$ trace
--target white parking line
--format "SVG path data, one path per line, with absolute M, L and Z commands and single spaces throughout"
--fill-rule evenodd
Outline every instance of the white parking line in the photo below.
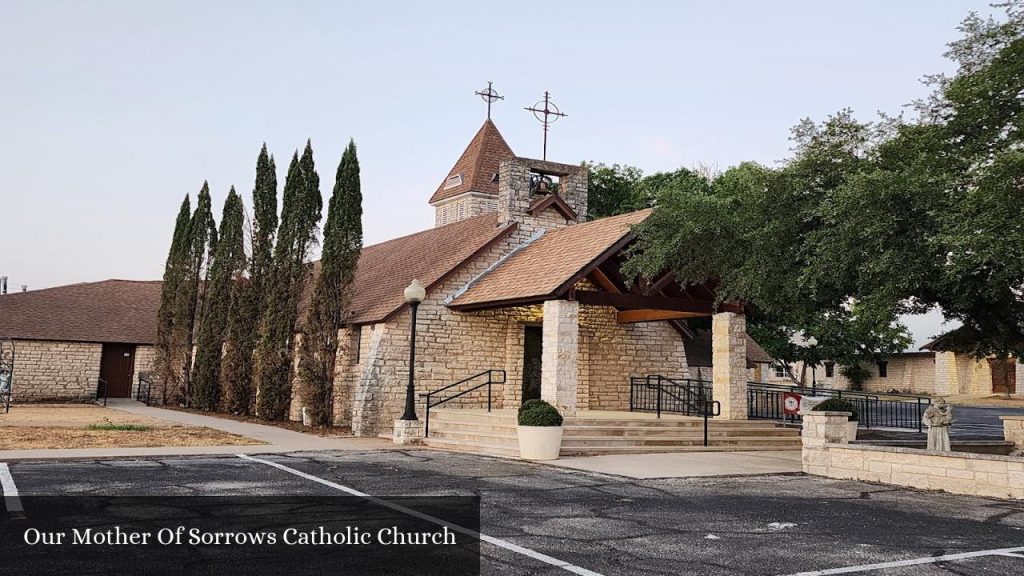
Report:
M 824 570 L 803 572 L 788 576 L 824 576 L 862 572 L 926 564 L 991 556 L 1015 556 L 1014 552 L 1024 552 L 1024 546 L 1018 547 L 970 552 L 945 555 L 857 566 L 844 567 Z
M 598 573 L 572 564 L 530 549 L 519 546 L 508 541 L 486 535 L 481 533 L 411 509 L 334 482 L 303 472 L 275 462 L 254 457 L 243 454 L 238 454 L 239 458 L 264 464 L 351 495 L 365 498 L 377 504 L 413 517 L 446 527 L 452 530 L 469 536 L 499 547 L 582 576 L 603 576 Z
M 13 515 L 22 515 L 24 511 L 16 485 L 7 463 L 0 463 L 0 486 L 2 489 L 5 505 L 8 512 Z

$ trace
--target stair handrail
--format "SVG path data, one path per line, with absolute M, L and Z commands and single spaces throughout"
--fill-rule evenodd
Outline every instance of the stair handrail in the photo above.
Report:
M 100 404 L 106 408 L 107 403 L 108 389 L 108 384 L 106 380 L 101 377 L 97 378 L 97 389 L 95 401 L 96 404 Z
M 703 446 L 708 447 L 708 419 L 712 416 L 719 416 L 721 408 L 719 401 L 708 398 L 703 392 L 702 380 L 685 380 L 689 383 L 697 382 L 702 391 L 697 402 L 693 401 L 694 392 L 689 384 L 685 385 L 677 381 L 662 375 L 648 375 L 646 378 L 647 386 L 651 386 L 651 378 L 655 379 L 657 396 L 656 405 L 656 417 L 660 419 L 663 396 L 666 394 L 672 398 L 687 405 L 689 409 L 703 417 Z M 687 398 L 678 397 L 673 391 L 664 390 L 666 381 L 673 389 L 685 391 Z
M 492 385 L 506 383 L 506 371 L 502 369 L 489 369 L 472 376 L 425 393 L 420 393 L 419 396 L 425 398 L 426 408 L 425 412 L 424 437 L 429 437 L 429 420 L 431 408 L 440 405 L 486 386 L 487 390 L 487 411 L 492 412 Z M 453 395 L 436 400 L 432 400 L 434 396 L 458 386 L 479 379 L 486 376 L 487 380 Z M 496 375 L 500 375 L 500 380 L 496 379 Z

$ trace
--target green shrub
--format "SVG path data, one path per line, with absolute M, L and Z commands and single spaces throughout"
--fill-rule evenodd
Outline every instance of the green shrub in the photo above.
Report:
M 812 411 L 827 411 L 848 412 L 852 413 L 848 420 L 854 421 L 858 421 L 858 413 L 853 404 L 849 401 L 842 398 L 834 397 L 826 400 L 816 405 L 812 409 Z
M 551 406 L 546 401 L 539 399 L 531 399 L 525 401 L 520 407 L 518 411 L 520 414 L 525 411 L 534 408 L 538 406 Z
M 518 416 L 518 424 L 521 426 L 535 426 L 550 427 L 561 426 L 563 422 L 563 418 L 553 406 L 542 400 L 528 400 L 520 410 Z

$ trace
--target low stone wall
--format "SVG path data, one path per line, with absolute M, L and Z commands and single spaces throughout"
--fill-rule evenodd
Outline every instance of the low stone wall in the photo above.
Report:
M 876 482 L 920 489 L 941 490 L 956 494 L 1001 498 L 1024 499 L 1024 458 L 1018 457 L 955 452 L 942 452 L 917 449 L 849 444 L 846 431 L 847 412 L 805 412 L 803 416 L 803 469 L 805 473 L 832 478 Z M 1015 441 L 1019 442 L 1024 433 L 1024 417 L 1011 417 L 1008 421 L 1004 416 L 1004 427 L 1008 424 L 1020 434 Z

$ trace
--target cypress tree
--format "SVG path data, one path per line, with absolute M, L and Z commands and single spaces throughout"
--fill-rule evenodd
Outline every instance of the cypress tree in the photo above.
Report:
M 319 178 L 315 171 L 311 143 L 307 142 L 301 161 L 296 151 L 289 167 L 284 187 L 280 225 L 274 253 L 271 285 L 266 290 L 266 309 L 261 320 L 260 341 L 257 347 L 256 370 L 257 396 L 257 414 L 263 419 L 280 420 L 287 416 L 291 395 L 292 347 L 299 302 L 310 271 L 310 264 L 306 261 L 310 250 L 316 242 L 317 225 L 321 217 L 322 199 L 319 189 Z
M 324 231 L 323 248 L 319 274 L 316 278 L 312 299 L 307 311 L 304 337 L 302 342 L 299 371 L 303 404 L 307 409 L 314 425 L 327 426 L 333 421 L 333 374 L 338 345 L 338 333 L 348 308 L 350 288 L 362 246 L 362 200 L 358 161 L 354 142 L 350 140 L 338 167 Z
M 261 297 L 269 281 L 268 277 L 272 269 L 274 237 L 277 230 L 277 189 L 276 166 L 264 143 L 257 161 L 255 185 L 253 191 L 253 217 L 251 236 L 252 254 L 249 264 L 249 279 L 233 283 L 226 352 L 223 360 L 221 379 L 225 394 L 224 407 L 229 412 L 237 414 L 247 414 L 253 411 L 255 400 L 255 388 L 253 384 L 253 355 L 258 341 L 260 319 L 264 313 L 266 299 Z
M 193 405 L 204 410 L 216 410 L 221 399 L 220 376 L 221 363 L 231 303 L 232 287 L 239 279 L 245 267 L 246 257 L 244 250 L 243 228 L 244 216 L 242 201 L 232 186 L 225 202 L 216 246 L 209 269 L 209 280 L 205 295 L 205 304 L 198 334 L 195 362 L 192 371 L 191 397 Z
M 203 280 L 205 263 L 216 244 L 216 231 L 212 213 L 208 183 L 204 182 L 203 186 L 198 196 L 196 209 L 193 213 L 189 223 L 186 240 L 183 244 L 182 273 L 176 290 L 174 311 L 172 343 L 173 358 L 180 358 L 180 364 L 174 368 L 180 384 L 168 399 L 174 401 L 188 401 L 190 394 L 190 373 L 195 326 L 199 312 L 199 302 L 206 284 Z
M 154 368 L 162 386 L 161 401 L 166 403 L 169 384 L 176 387 L 178 361 L 173 355 L 173 326 L 176 295 L 180 281 L 185 258 L 191 211 L 190 198 L 186 195 L 181 205 L 176 221 L 163 277 L 157 323 L 157 340 L 155 351 Z

